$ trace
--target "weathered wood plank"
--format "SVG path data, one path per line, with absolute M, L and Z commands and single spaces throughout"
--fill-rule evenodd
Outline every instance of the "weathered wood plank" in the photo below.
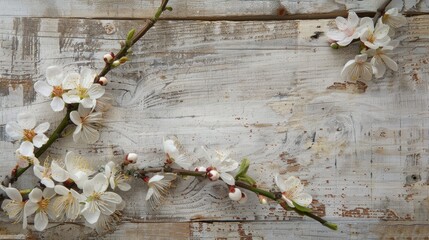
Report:
M 336 1 L 332 0 L 312 1 L 302 1 L 284 0 L 280 1 L 264 0 L 251 1 L 239 0 L 229 1 L 225 0 L 219 1 L 189 0 L 185 1 L 179 0 L 171 0 L 169 4 L 174 8 L 173 12 L 164 14 L 162 18 L 173 18 L 177 19 L 190 18 L 215 18 L 256 16 L 277 17 L 279 9 L 285 8 L 286 16 L 295 15 L 300 15 L 300 17 L 313 17 L 304 15 L 309 14 L 343 14 L 348 10 L 354 10 L 360 12 L 375 12 L 380 5 L 386 0 L 379 0 L 375 1 L 369 0 L 360 1 L 356 0 Z M 47 17 L 59 18 L 63 17 L 84 18 L 151 18 L 158 7 L 160 1 L 146 0 L 119 1 L 113 0 L 95 0 L 89 1 L 77 0 L 73 0 L 65 2 L 61 0 L 44 1 L 24 0 L 9 0 L 8 4 L 4 4 L 0 10 L 0 16 L 27 17 Z
M 333 20 L 253 22 L 229 22 L 161 21 L 134 50 L 133 61 L 109 75 L 111 82 L 107 88 L 117 102 L 106 119 L 107 128 L 103 129 L 101 141 L 91 146 L 76 145 L 69 138 L 54 145 L 51 152 L 52 157 L 63 156 L 66 150 L 75 150 L 83 154 L 93 156 L 95 164 L 112 158 L 120 161 L 118 153 L 134 151 L 142 155 L 139 165 L 156 165 L 162 160 L 161 139 L 168 134 L 176 134 L 191 152 L 203 144 L 231 149 L 235 158 L 249 157 L 253 163 L 250 173 L 266 188 L 273 187 L 273 176 L 279 172 L 297 175 L 306 182 L 308 191 L 316 198 L 314 205 L 318 214 L 327 216 L 334 221 L 345 218 L 420 221 L 428 221 L 428 112 L 428 36 L 429 16 L 409 17 L 409 26 L 400 30 L 404 40 L 395 58 L 401 67 L 398 73 L 388 73 L 385 78 L 369 82 L 366 90 L 349 83 L 327 89 L 336 82 L 340 82 L 339 73 L 344 63 L 353 57 L 356 49 L 331 50 L 323 37 L 315 37 L 315 32 L 324 32 L 333 24 Z M 0 106 L 0 175 L 4 175 L 14 164 L 13 153 L 19 143 L 11 143 L 4 132 L 4 124 L 15 119 L 17 113 L 24 110 L 36 112 L 39 120 L 58 120 L 63 116 L 51 112 L 47 100 L 34 95 L 32 83 L 43 78 L 43 72 L 49 64 L 65 65 L 67 69 L 87 65 L 101 69 L 101 56 L 117 46 L 117 40 L 123 38 L 129 28 L 143 22 L 129 21 L 17 18 L 0 18 L 0 84 L 1 88 Z M 133 185 L 135 192 L 122 195 L 129 201 L 124 215 L 143 221 L 236 220 L 271 221 L 297 219 L 297 215 L 286 213 L 276 205 L 261 206 L 253 196 L 245 205 L 231 203 L 226 197 L 226 187 L 215 183 L 203 184 L 191 178 L 180 183 L 162 208 L 151 212 L 143 201 L 146 188 L 137 182 Z M 19 185 L 31 187 L 36 180 L 26 175 Z M 295 224 L 313 224 L 308 218 Z

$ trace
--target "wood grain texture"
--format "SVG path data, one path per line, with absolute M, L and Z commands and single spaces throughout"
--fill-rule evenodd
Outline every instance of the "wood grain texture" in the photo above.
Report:
M 169 5 L 174 6 L 174 11 L 166 14 L 161 17 L 166 18 L 172 18 L 176 19 L 191 18 L 224 18 L 252 16 L 267 17 L 277 17 L 279 9 L 285 9 L 285 16 L 298 15 L 301 17 L 315 17 L 319 14 L 335 14 L 344 13 L 348 10 L 352 10 L 360 12 L 375 12 L 380 5 L 386 0 L 336 0 L 303 1 L 285 0 L 258 0 L 254 1 L 238 0 L 207 1 L 201 0 L 171 0 Z M 5 0 L 8 4 L 4 4 L 0 10 L 0 16 L 29 17 L 40 17 L 59 18 L 63 17 L 84 18 L 151 18 L 159 5 L 160 1 L 146 0 L 131 0 L 126 1 L 108 0 L 73 0 L 65 2 L 61 0 L 40 1 L 28 0 Z
M 292 236 L 301 236 L 302 229 L 313 229 L 314 236 L 345 236 L 350 233 L 376 239 L 376 233 L 367 233 L 369 227 L 388 221 L 398 221 L 413 228 L 428 221 L 428 117 L 428 69 L 429 16 L 409 17 L 409 25 L 398 31 L 403 41 L 394 58 L 401 68 L 397 73 L 388 72 L 385 78 L 364 83 L 346 83 L 339 78 L 342 66 L 357 53 L 357 48 L 334 50 L 329 47 L 323 33 L 334 24 L 332 20 L 274 21 L 255 22 L 201 21 L 160 21 L 135 48 L 132 62 L 112 72 L 107 89 L 116 104 L 107 115 L 100 141 L 90 146 L 76 144 L 70 139 L 63 139 L 51 148 L 50 157 L 64 156 L 66 149 L 90 156 L 95 166 L 112 159 L 119 162 L 126 152 L 136 152 L 140 155 L 139 166 L 156 166 L 163 158 L 161 140 L 164 135 L 176 134 L 189 151 L 198 155 L 197 149 L 204 144 L 221 149 L 230 149 L 234 158 L 248 157 L 252 162 L 250 173 L 265 188 L 273 188 L 273 176 L 279 172 L 298 176 L 305 182 L 307 191 L 314 196 L 313 206 L 317 214 L 342 223 L 350 220 L 355 228 L 346 232 L 333 233 L 309 219 L 285 212 L 276 205 L 260 205 L 253 195 L 245 205 L 229 202 L 225 185 L 190 178 L 177 183 L 177 188 L 158 211 L 150 211 L 144 200 L 146 188 L 138 181 L 133 183 L 134 192 L 122 194 L 128 203 L 124 215 L 132 221 L 126 225 L 131 229 L 148 228 L 147 222 L 172 223 L 191 221 L 250 221 L 245 228 L 259 235 L 268 234 L 269 229 L 290 229 Z M 63 116 L 50 110 L 48 100 L 34 94 L 32 83 L 43 78 L 44 70 L 51 65 L 62 65 L 69 71 L 86 65 L 101 70 L 103 54 L 119 47 L 118 39 L 123 39 L 130 27 L 136 27 L 144 21 L 1 17 L 0 22 L 0 107 L 0 176 L 6 174 L 15 164 L 13 152 L 19 145 L 6 136 L 3 127 L 21 111 L 35 111 L 39 121 L 50 121 L 54 127 Z M 198 239 L 200 230 L 208 236 L 226 235 L 230 224 L 232 237 L 236 236 L 237 223 L 206 224 L 192 223 L 189 229 L 190 235 Z M 33 187 L 35 180 L 28 172 L 17 185 L 23 187 Z M 2 215 L 2 228 L 11 230 L 6 218 Z M 53 234 L 60 234 L 61 230 L 53 230 Z

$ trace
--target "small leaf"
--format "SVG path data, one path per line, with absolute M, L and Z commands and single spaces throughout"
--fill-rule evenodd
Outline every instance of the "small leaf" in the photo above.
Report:
M 170 11 L 174 10 L 173 9 L 171 6 L 167 6 L 166 5 L 165 10 Z
M 296 209 L 302 212 L 309 212 L 313 211 L 311 209 L 300 205 L 293 201 L 293 203 Z
M 131 41 L 134 36 L 136 30 L 135 29 L 131 29 L 128 33 L 127 36 L 127 41 Z
M 257 184 L 256 183 L 256 181 L 254 179 L 247 175 L 243 175 L 245 176 L 240 176 L 236 179 L 244 182 L 245 182 L 251 185 Z
M 235 178 L 237 179 L 242 176 L 245 176 L 248 170 L 250 165 L 250 161 L 248 159 L 244 158 L 241 162 L 240 165 L 240 169 L 239 167 L 238 173 L 237 173 Z

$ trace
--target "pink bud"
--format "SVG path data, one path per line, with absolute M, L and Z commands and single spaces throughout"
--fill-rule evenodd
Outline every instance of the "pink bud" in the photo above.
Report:
M 229 196 L 231 200 L 235 201 L 239 201 L 242 197 L 242 193 L 240 189 L 239 188 L 231 187 L 230 189 Z
M 219 172 L 215 170 L 211 170 L 207 175 L 208 177 L 211 181 L 215 181 L 219 179 L 220 177 L 220 176 Z
M 247 194 L 246 195 L 243 191 L 241 194 L 241 198 L 242 199 L 238 200 L 238 203 L 242 204 L 246 203 L 248 199 Z
M 126 155 L 125 162 L 132 163 L 136 163 L 137 159 L 138 159 L 138 155 L 135 153 L 129 153 Z
M 108 54 L 105 54 L 103 57 L 103 58 L 106 63 L 110 63 L 113 59 L 115 55 L 112 53 Z
M 108 81 L 106 77 L 100 77 L 98 81 L 98 83 L 99 83 L 103 86 L 107 85 Z
M 206 168 L 202 166 L 198 167 L 196 167 L 195 170 L 197 172 L 206 172 Z

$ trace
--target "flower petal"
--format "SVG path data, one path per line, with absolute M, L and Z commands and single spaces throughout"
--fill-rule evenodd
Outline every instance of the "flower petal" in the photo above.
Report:
M 85 142 L 91 144 L 95 143 L 99 138 L 100 135 L 98 131 L 90 126 L 83 125 L 82 128 L 82 132 L 81 139 Z
M 157 175 L 159 174 L 155 175 L 154 176 L 150 178 L 148 183 L 151 183 L 159 181 L 163 179 L 165 177 L 162 175 Z
M 46 186 L 46 189 L 51 188 L 53 188 L 55 185 L 52 179 L 51 179 L 47 177 L 44 177 L 41 179 L 41 183 Z
M 20 153 L 24 156 L 33 156 L 34 152 L 34 147 L 32 143 L 28 141 L 23 141 L 25 142 L 22 142 L 19 149 Z
M 386 66 L 385 66 L 384 62 L 382 62 L 381 58 L 376 56 L 371 59 L 371 63 L 373 67 L 373 71 L 376 78 L 380 78 L 384 75 L 386 70 Z
M 16 140 L 22 139 L 23 137 L 23 131 L 22 127 L 15 122 L 11 122 L 11 123 L 6 124 L 6 129 L 5 129 L 7 134 L 12 138 Z
M 43 198 L 48 199 L 50 199 L 56 195 L 55 190 L 53 189 L 54 187 L 50 188 L 46 188 L 44 189 L 42 194 L 43 196 Z
M 94 79 L 96 75 L 95 72 L 88 68 L 83 68 L 81 72 L 80 85 L 85 88 L 87 89 L 90 88 L 93 83 Z
M 72 111 L 70 114 L 70 118 L 72 122 L 76 125 L 81 125 L 82 121 L 81 117 L 78 112 L 79 111 Z
M 44 81 L 37 81 L 34 85 L 34 87 L 35 91 L 42 95 L 46 97 L 50 97 L 53 90 L 53 87 L 49 85 Z
M 85 98 L 81 100 L 80 103 L 84 108 L 88 108 L 90 109 L 94 107 L 96 103 L 96 100 L 94 99 L 89 98 Z
M 153 188 L 149 188 L 147 192 L 145 200 L 148 201 L 154 193 L 154 189 Z
M 63 110 L 65 106 L 65 103 L 63 99 L 59 97 L 54 97 L 51 102 L 50 105 L 53 110 L 53 111 L 58 112 Z
M 42 200 L 43 193 L 42 192 L 39 188 L 35 188 L 30 192 L 29 196 L 29 200 L 34 203 L 37 203 Z
M 398 71 L 398 66 L 396 62 L 394 61 L 388 56 L 384 54 L 382 54 L 381 57 L 384 62 L 387 66 L 388 67 L 392 70 L 394 71 Z
M 93 84 L 88 90 L 88 95 L 89 95 L 91 99 L 97 99 L 103 96 L 105 92 L 105 88 L 99 84 Z
M 51 164 L 52 178 L 58 182 L 62 182 L 66 181 L 69 177 L 69 175 L 67 171 L 66 171 L 62 168 L 54 161 Z
M 82 134 L 81 129 L 82 131 L 82 124 L 79 124 L 76 128 L 73 134 L 73 139 L 75 143 L 78 143 L 80 139 Z
M 9 198 L 13 200 L 18 202 L 22 202 L 22 197 L 19 191 L 15 188 L 11 187 L 6 187 L 8 188 L 1 186 L 2 188 L 6 193 Z
M 359 23 L 359 18 L 355 12 L 351 11 L 349 11 L 348 16 L 348 24 L 347 24 L 349 28 L 353 27 L 357 27 Z
M 57 185 L 54 187 L 54 191 L 58 194 L 64 196 L 64 195 L 68 195 L 70 191 L 65 187 L 61 185 Z
M 65 77 L 65 78 L 62 84 L 63 89 L 67 90 L 74 89 L 78 86 L 79 82 L 80 76 L 78 73 L 74 72 L 70 73 Z
M 49 139 L 45 134 L 40 134 L 36 135 L 33 139 L 33 143 L 35 147 L 39 148 L 45 144 Z
M 306 193 L 301 193 L 296 196 L 295 196 L 293 200 L 298 204 L 305 207 L 309 207 L 307 206 L 310 205 L 312 201 L 312 196 L 310 194 Z
M 348 26 L 348 23 L 346 19 L 342 17 L 338 17 L 334 20 L 336 21 L 336 26 L 337 24 L 338 29 L 342 30 L 346 30 Z
M 129 191 L 131 189 L 131 185 L 127 183 L 123 182 L 121 182 L 117 184 L 118 188 L 122 191 Z
M 60 86 L 64 78 L 64 76 L 63 72 L 61 68 L 57 66 L 50 66 L 46 69 L 46 73 L 47 82 L 52 86 Z
M 46 213 L 44 212 L 39 212 L 35 214 L 34 225 L 35 229 L 39 231 L 43 231 L 47 226 L 49 221 L 48 222 L 48 217 Z
M 37 203 L 38 202 L 28 201 L 25 203 L 24 210 L 24 219 L 26 219 L 26 217 L 30 216 L 36 212 L 39 207 Z
M 63 99 L 65 103 L 76 103 L 80 102 L 80 97 L 75 93 L 72 91 L 65 93 L 62 95 L 62 99 Z
M 36 133 L 41 134 L 45 132 L 49 129 L 50 125 L 48 122 L 45 122 L 37 126 L 34 130 Z
M 30 113 L 22 113 L 18 114 L 18 124 L 24 129 L 32 129 L 34 128 L 36 124 L 36 120 L 34 116 Z
M 225 183 L 232 186 L 235 185 L 235 180 L 233 176 L 227 173 L 223 172 L 222 173 L 221 171 L 220 176 Z
M 92 224 L 96 223 L 100 216 L 101 211 L 97 208 L 94 208 L 92 212 L 90 208 L 87 210 L 82 212 L 82 214 L 88 223 Z
M 117 193 L 111 192 L 104 192 L 100 197 L 101 200 L 105 202 L 111 202 L 117 204 L 121 203 L 122 202 L 122 198 Z
M 101 173 L 98 173 L 91 181 L 94 187 L 94 191 L 97 192 L 105 192 L 108 187 L 108 181 L 105 175 Z

